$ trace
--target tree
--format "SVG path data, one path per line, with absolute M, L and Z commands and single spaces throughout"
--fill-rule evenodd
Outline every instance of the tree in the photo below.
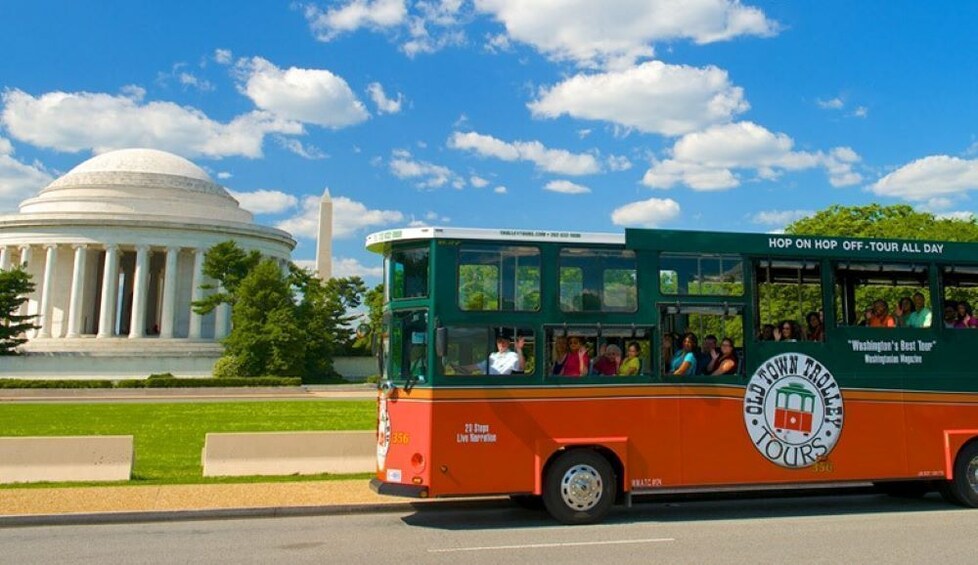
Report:
M 297 309 L 301 327 L 304 331 L 307 349 L 303 370 L 304 379 L 308 382 L 320 382 L 329 380 L 337 376 L 333 366 L 333 358 L 350 350 L 354 342 L 354 328 L 350 325 L 360 316 L 349 313 L 360 306 L 366 288 L 360 277 L 332 278 L 324 282 L 305 271 L 293 267 L 293 278 L 302 297 Z
M 226 360 L 221 368 L 228 373 L 221 376 L 303 376 L 307 347 L 307 335 L 300 322 L 290 285 L 276 261 L 268 259 L 261 261 L 239 281 L 232 296 L 234 307 L 232 311 L 232 330 L 224 342 Z
M 366 289 L 360 277 L 338 278 L 322 282 L 310 272 L 290 263 L 288 272 L 284 273 L 276 261 L 262 258 L 257 252 L 245 253 L 233 240 L 216 245 L 207 252 L 204 263 L 204 273 L 219 282 L 222 290 L 194 303 L 195 312 L 205 315 L 222 303 L 232 304 L 232 328 L 225 341 L 225 355 L 214 369 L 217 376 L 301 376 L 305 382 L 324 382 L 338 377 L 333 367 L 333 358 L 346 352 L 353 345 L 354 331 L 349 325 L 358 316 L 348 313 L 360 305 Z
M 965 242 L 970 241 L 978 241 L 978 223 L 973 216 L 970 220 L 951 218 L 940 218 L 931 213 L 915 211 L 910 205 L 881 206 L 877 203 L 865 206 L 847 206 L 833 205 L 811 216 L 796 221 L 786 227 L 785 232 L 792 235 L 810 235 L 879 238 L 920 239 Z
M 247 253 L 238 246 L 236 242 L 229 240 L 218 244 L 209 249 L 205 255 L 203 266 L 203 274 L 219 282 L 219 286 L 207 283 L 200 288 L 207 290 L 220 290 L 210 294 L 199 301 L 193 303 L 195 313 L 206 315 L 223 303 L 234 305 L 237 295 L 238 287 L 262 260 L 260 252 L 254 250 Z
M 33 316 L 26 316 L 17 314 L 23 304 L 28 300 L 27 296 L 36 289 L 30 275 L 21 266 L 6 270 L 0 269 L 0 355 L 17 355 L 16 348 L 28 340 L 22 336 L 26 331 L 39 328 L 29 321 Z

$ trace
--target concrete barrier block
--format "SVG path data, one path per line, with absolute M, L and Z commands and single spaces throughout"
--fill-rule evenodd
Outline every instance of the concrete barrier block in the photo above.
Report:
M 297 432 L 226 433 L 207 433 L 202 456 L 203 476 L 288 475 L 296 474 L 353 473 L 373 472 L 376 465 L 376 434 L 372 431 L 301 431 Z
M 61 481 L 121 481 L 130 479 L 133 465 L 133 436 L 71 436 L 67 437 L 0 437 L 0 483 L 46 482 Z

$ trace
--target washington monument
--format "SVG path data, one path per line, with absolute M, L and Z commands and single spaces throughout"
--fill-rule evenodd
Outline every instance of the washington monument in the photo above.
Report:
M 316 270 L 320 279 L 324 281 L 331 278 L 332 244 L 332 218 L 333 206 L 330 194 L 328 188 L 324 192 L 320 204 L 319 225 L 317 242 L 316 265 Z

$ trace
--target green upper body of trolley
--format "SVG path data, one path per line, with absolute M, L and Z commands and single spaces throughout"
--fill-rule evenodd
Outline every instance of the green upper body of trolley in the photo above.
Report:
M 531 230 L 484 230 L 449 228 L 408 228 L 369 235 L 367 249 L 385 255 L 387 378 L 414 386 L 571 386 L 579 384 L 620 384 L 681 382 L 743 384 L 762 362 L 782 352 L 801 352 L 815 358 L 831 370 L 841 386 L 851 388 L 978 391 L 975 354 L 978 350 L 978 331 L 947 329 L 941 321 L 945 297 L 953 291 L 968 297 L 978 286 L 978 244 L 907 240 L 630 229 L 623 235 Z M 677 377 L 664 374 L 668 361 L 660 358 L 661 335 L 675 324 L 682 325 L 699 316 L 729 316 L 743 326 L 737 345 L 742 364 L 738 375 Z M 551 375 L 549 353 L 552 335 L 579 334 L 593 340 L 615 335 L 626 343 L 638 338 L 645 346 L 642 374 L 629 377 L 562 377 Z M 531 367 L 522 374 L 478 376 L 451 374 L 440 364 L 453 336 L 481 329 L 515 338 L 524 328 L 532 332 L 527 354 Z M 824 319 L 825 341 L 760 341 L 756 334 L 763 321 L 765 290 L 794 279 L 809 292 L 817 288 L 814 300 Z M 499 293 L 491 307 L 473 307 L 461 299 L 460 264 L 484 265 L 479 254 L 490 256 L 501 248 L 511 252 L 495 271 L 502 279 L 509 263 L 538 269 L 539 294 L 535 299 Z M 609 308 L 566 305 L 561 299 L 568 275 L 581 260 L 602 261 L 617 273 L 634 269 L 634 296 Z M 922 290 L 933 316 L 930 328 L 873 328 L 854 325 L 867 300 L 865 288 L 884 292 L 889 283 L 899 293 Z M 686 272 L 714 264 L 715 279 Z

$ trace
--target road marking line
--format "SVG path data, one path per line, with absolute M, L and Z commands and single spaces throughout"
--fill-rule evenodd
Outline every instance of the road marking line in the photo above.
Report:
M 583 542 L 548 543 L 538 544 L 511 545 L 493 546 L 484 546 L 455 548 L 435 549 L 428 549 L 428 553 L 442 553 L 499 550 L 549 548 L 591 546 L 633 544 L 671 542 L 676 540 L 673 538 L 651 538 L 647 539 L 623 540 Z

